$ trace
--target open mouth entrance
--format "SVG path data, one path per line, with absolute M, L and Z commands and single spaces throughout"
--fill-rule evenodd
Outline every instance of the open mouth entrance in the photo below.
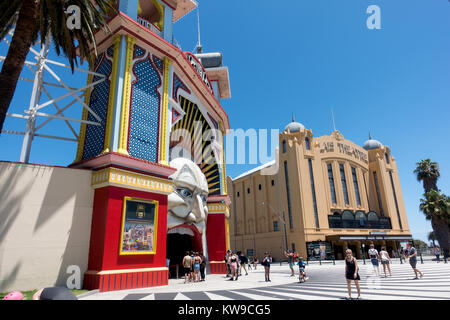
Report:
M 185 255 L 187 251 L 200 252 L 202 251 L 201 233 L 200 235 L 197 230 L 192 230 L 192 228 L 184 227 L 181 226 L 170 229 L 167 234 L 167 245 L 166 258 L 170 259 L 169 266 L 169 278 L 173 279 L 180 278 L 184 276 L 182 262 Z

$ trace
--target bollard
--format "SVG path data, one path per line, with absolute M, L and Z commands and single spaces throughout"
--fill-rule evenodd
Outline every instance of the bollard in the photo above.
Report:
M 335 259 L 333 255 L 333 265 L 335 265 Z
M 422 263 L 423 265 L 423 262 L 422 253 L 420 252 L 421 265 Z
M 176 279 L 179 279 L 179 266 L 177 263 L 176 268 Z
M 319 264 L 322 265 L 321 260 L 321 256 L 319 256 Z

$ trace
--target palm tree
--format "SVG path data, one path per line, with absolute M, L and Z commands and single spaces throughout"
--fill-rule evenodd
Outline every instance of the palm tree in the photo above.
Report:
M 431 191 L 424 194 L 425 199 L 420 199 L 420 209 L 425 215 L 427 220 L 431 220 L 431 223 L 434 233 L 436 239 L 439 243 L 444 252 L 444 256 L 448 257 L 449 250 L 450 246 L 450 231 L 449 227 L 450 219 L 450 197 L 442 194 L 435 190 L 431 190 Z
M 432 231 L 428 233 L 428 240 L 431 241 L 432 241 L 433 245 L 434 248 L 436 246 L 435 241 L 437 240 L 435 235 L 434 231 Z
M 43 46 L 48 37 L 52 38 L 56 52 L 59 56 L 62 51 L 68 59 L 73 73 L 74 65 L 78 65 L 77 58 L 77 53 L 81 60 L 85 59 L 91 65 L 94 60 L 91 51 L 92 46 L 97 56 L 97 48 L 94 35 L 97 30 L 101 29 L 108 31 L 106 17 L 113 12 L 115 0 L 2 0 L 0 4 L 0 40 L 4 38 L 15 25 L 14 34 L 0 74 L 0 133 L 3 127 L 4 121 L 16 88 L 18 80 L 30 48 L 35 41 L 40 37 Z M 65 12 L 71 4 L 77 6 L 80 10 L 81 29 L 67 28 L 67 20 L 72 16 Z
M 437 181 L 440 175 L 439 171 L 439 167 L 438 163 L 434 162 L 433 163 L 430 159 L 426 159 L 416 163 L 417 167 L 414 171 L 419 182 L 422 181 L 425 193 L 429 192 L 430 190 L 434 190 L 438 191 L 437 185 Z

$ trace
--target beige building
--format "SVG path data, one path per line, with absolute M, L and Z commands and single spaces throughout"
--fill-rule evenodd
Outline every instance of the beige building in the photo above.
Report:
M 412 239 L 407 219 L 396 163 L 388 147 L 371 138 L 361 147 L 343 137 L 339 131 L 332 132 L 330 136 L 315 137 L 310 129 L 293 120 L 279 136 L 279 162 L 273 161 L 243 174 L 234 179 L 228 178 L 229 195 L 232 201 L 230 223 L 230 232 L 232 249 L 261 257 L 265 251 L 270 251 L 275 259 L 280 259 L 285 249 L 292 249 L 304 257 L 328 259 L 343 259 L 346 247 L 351 249 L 359 259 L 363 250 L 367 251 L 372 242 L 378 249 L 385 244 L 389 253 L 399 248 L 400 242 Z

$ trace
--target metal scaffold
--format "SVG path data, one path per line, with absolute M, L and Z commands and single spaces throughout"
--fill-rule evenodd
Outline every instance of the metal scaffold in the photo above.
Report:
M 33 83 L 30 100 L 29 107 L 23 114 L 11 113 L 7 113 L 7 117 L 26 119 L 25 131 L 2 130 L 2 133 L 24 135 L 20 157 L 20 161 L 25 163 L 29 162 L 31 148 L 35 137 L 39 137 L 69 141 L 78 142 L 79 137 L 71 123 L 75 122 L 94 125 L 101 125 L 101 118 L 83 101 L 88 89 L 93 87 L 106 80 L 106 76 L 102 74 L 79 68 L 74 68 L 74 72 L 81 72 L 93 76 L 95 80 L 80 88 L 70 87 L 55 71 L 56 67 L 71 69 L 70 66 L 48 58 L 52 37 L 48 36 L 44 46 L 41 46 L 41 42 L 39 39 L 30 49 L 30 53 L 34 54 L 35 61 L 25 61 L 25 67 L 33 73 L 33 78 L 20 77 L 19 80 Z M 42 128 L 54 119 L 63 120 L 71 131 L 73 136 L 69 137 L 65 137 L 57 135 L 49 135 L 40 133 Z M 71 106 L 77 105 L 77 101 L 94 117 L 96 121 L 91 121 L 68 117 L 64 114 Z M 67 98 L 73 98 L 63 108 L 56 103 Z M 52 88 L 57 88 L 64 89 L 64 93 L 58 93 L 55 97 L 51 94 Z M 43 109 L 52 105 L 56 108 L 56 113 L 51 113 Z M 44 75 L 46 72 L 52 77 L 53 81 L 51 82 L 44 81 Z M 41 123 L 37 124 L 38 117 L 48 118 Z M 0 56 L 0 65 L 5 60 L 5 56 Z M 9 46 L 10 42 L 6 36 L 3 40 Z M 8 35 L 12 37 L 15 30 L 11 30 Z M 47 98 L 41 103 L 44 99 L 44 94 Z M 40 47 L 36 49 L 33 47 Z

